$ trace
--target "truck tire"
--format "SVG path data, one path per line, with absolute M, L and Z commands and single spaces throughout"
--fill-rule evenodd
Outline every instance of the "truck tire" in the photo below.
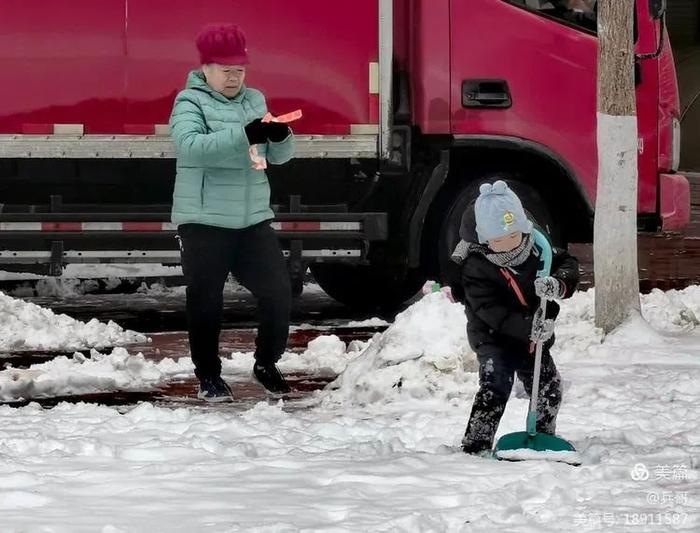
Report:
M 374 265 L 316 264 L 309 266 L 315 279 L 324 291 L 335 300 L 355 310 L 364 311 L 378 310 L 385 311 L 393 311 L 417 293 L 423 282 L 423 278 L 416 272 L 411 271 L 403 275 L 398 273 L 392 273 L 386 268 L 380 268 Z
M 561 244 L 560 232 L 553 224 L 553 218 L 549 209 L 537 191 L 530 186 L 518 180 L 516 176 L 491 175 L 470 183 L 456 197 L 449 208 L 443 222 L 440 232 L 438 248 L 438 256 L 441 282 L 446 285 L 451 285 L 456 297 L 461 300 L 460 267 L 450 259 L 451 254 L 459 240 L 459 231 L 462 215 L 471 202 L 478 196 L 479 185 L 485 182 L 491 182 L 501 179 L 507 182 L 509 186 L 520 198 L 527 214 L 535 224 L 544 230 L 555 244 Z

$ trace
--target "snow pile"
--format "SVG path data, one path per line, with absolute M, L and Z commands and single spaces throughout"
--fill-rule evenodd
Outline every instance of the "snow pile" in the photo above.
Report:
M 318 337 L 310 342 L 307 348 L 303 353 L 285 352 L 277 364 L 280 371 L 286 374 L 300 374 L 327 377 L 334 377 L 344 370 L 350 360 L 355 357 L 366 347 L 367 343 L 353 342 L 348 346 L 335 335 L 325 335 Z M 222 357 L 222 372 L 224 376 L 236 377 L 242 375 L 250 375 L 254 362 L 254 353 L 234 352 L 227 357 Z M 179 359 L 178 365 L 181 371 L 193 370 L 188 358 Z
M 185 297 L 186 293 L 186 286 L 177 286 L 171 287 L 157 282 L 150 285 L 143 281 L 140 286 L 135 290 L 139 294 L 146 295 L 154 298 L 166 296 L 179 297 Z
M 0 280 L 66 279 L 80 278 L 85 279 L 101 279 L 110 278 L 119 279 L 133 277 L 149 277 L 182 276 L 182 270 L 180 266 L 170 266 L 151 263 L 137 264 L 115 264 L 70 264 L 65 266 L 62 273 L 58 278 L 29 273 L 0 271 Z
M 7 369 L 0 372 L 0 400 L 7 401 L 114 391 L 147 390 L 166 381 L 172 374 L 179 373 L 180 367 L 172 365 L 172 359 L 158 364 L 147 360 L 141 354 L 131 355 L 123 348 L 115 348 L 111 354 L 106 355 L 93 350 L 89 359 L 77 352 L 72 359 L 62 356 L 41 364 L 34 365 L 28 369 Z
M 26 283 L 22 286 L 17 287 L 8 292 L 12 296 L 20 298 L 37 296 L 46 297 L 68 298 L 93 293 L 99 291 L 100 285 L 96 280 L 90 279 L 85 280 L 68 278 L 60 278 L 49 277 L 42 278 L 32 284 Z M 120 281 L 116 279 L 110 278 L 107 282 L 107 287 L 111 286 L 115 287 L 119 285 Z
M 0 351 L 42 350 L 67 351 L 146 342 L 148 338 L 139 333 L 121 328 L 117 323 L 111 322 L 104 324 L 95 319 L 85 323 L 62 314 L 58 315 L 48 309 L 10 297 L 0 291 Z
M 473 384 L 473 378 L 467 372 L 475 370 L 475 358 L 469 347 L 466 334 L 466 319 L 462 305 L 453 303 L 442 293 L 430 293 L 396 317 L 394 324 L 381 334 L 375 335 L 366 350 L 351 362 L 339 378 L 329 386 L 330 393 L 324 400 L 332 402 L 347 402 L 365 404 L 408 397 L 419 398 L 437 397 L 449 398 L 461 395 L 465 392 L 465 385 Z
M 382 319 L 375 317 L 369 319 L 361 321 L 351 321 L 344 324 L 343 323 L 343 327 L 352 328 L 368 328 L 373 327 L 377 328 L 382 327 L 386 327 L 390 325 L 390 323 Z
M 303 353 L 285 353 L 278 364 L 283 373 L 338 377 L 321 396 L 322 401 L 331 404 L 364 405 L 410 399 L 444 401 L 456 398 L 472 398 L 477 386 L 475 358 L 468 345 L 463 305 L 451 303 L 442 293 L 430 293 L 397 317 L 395 323 L 368 342 L 354 341 L 347 345 L 335 335 L 322 336 L 312 341 Z M 677 348 L 672 359 L 658 349 L 684 343 L 683 330 L 689 327 L 682 317 L 700 307 L 700 290 L 694 287 L 685 291 L 656 292 L 644 298 L 644 310 L 658 330 L 653 329 L 638 317 L 602 342 L 602 333 L 593 325 L 593 292 L 579 293 L 564 303 L 557 325 L 557 343 L 553 351 L 556 362 L 564 364 L 578 362 L 605 364 L 653 363 L 682 364 L 700 362 L 697 353 Z M 0 396 L 4 401 L 50 396 L 152 388 L 176 377 L 193 377 L 193 366 L 189 357 L 165 359 L 155 364 L 120 348 L 107 355 L 93 350 L 90 360 L 77 354 L 73 359 L 63 357 L 25 370 L 11 369 L 0 372 Z M 94 320 L 85 324 L 0 294 L 1 301 L 14 312 L 0 315 L 5 326 L 4 346 L 52 349 L 71 349 L 123 342 L 143 342 L 144 338 L 133 332 L 125 332 L 114 323 L 105 325 Z M 254 361 L 252 353 L 235 352 L 221 359 L 223 374 L 228 380 L 248 379 Z
M 350 360 L 358 354 L 358 344 L 356 343 L 349 347 L 335 335 L 328 335 L 318 337 L 309 343 L 307 348 L 302 354 L 290 353 L 285 353 L 278 365 L 281 371 L 285 373 L 300 373 L 324 376 L 335 376 L 344 370 Z
M 663 291 L 656 289 L 649 294 L 642 296 L 643 316 L 656 330 L 668 332 L 680 332 L 692 330 L 699 324 L 700 310 L 700 286 L 692 286 L 680 291 L 675 290 Z
M 160 297 L 164 296 L 173 297 L 185 297 L 186 293 L 186 285 L 174 286 L 168 286 L 162 283 L 154 282 L 149 284 L 144 281 L 136 291 L 139 294 L 154 297 Z M 224 293 L 228 293 L 243 292 L 248 291 L 229 274 L 223 288 Z
M 166 358 L 158 362 L 148 360 L 140 353 L 133 355 L 123 348 L 115 348 L 107 355 L 92 349 L 89 359 L 77 351 L 72 358 L 61 356 L 44 363 L 33 365 L 26 369 L 11 368 L 0 371 L 0 401 L 13 401 L 116 391 L 132 391 L 151 390 L 174 379 L 194 377 L 194 367 L 189 356 L 176 359 Z M 308 349 L 302 353 L 285 353 L 277 366 L 285 373 L 333 377 L 343 370 L 349 361 L 364 349 L 364 343 L 349 350 L 337 336 L 321 336 L 310 343 Z M 222 372 L 225 378 L 234 382 L 239 379 L 248 379 L 254 363 L 253 353 L 233 353 L 222 359 Z
M 659 360 L 658 349 L 663 346 L 669 346 L 683 342 L 685 336 L 695 328 L 697 323 L 696 313 L 700 313 L 700 287 L 693 286 L 680 291 L 673 290 L 666 292 L 655 290 L 651 294 L 641 296 L 643 318 L 638 315 L 631 316 L 627 323 L 606 337 L 601 330 L 595 327 L 595 312 L 594 289 L 577 293 L 572 298 L 561 303 L 561 312 L 556 323 L 557 341 L 552 351 L 557 362 L 572 362 L 585 357 L 586 361 L 603 360 L 607 362 L 618 362 L 624 364 L 658 362 L 674 364 L 699 361 L 698 357 L 680 352 L 669 358 L 665 353 Z
M 666 292 L 656 289 L 646 295 L 641 295 L 642 311 L 645 320 L 656 330 L 661 332 L 678 333 L 691 330 L 700 324 L 698 320 L 700 313 L 700 286 L 691 286 L 681 291 L 671 290 Z M 560 303 L 561 310 L 557 323 L 557 327 L 562 326 L 569 327 L 577 325 L 585 325 L 585 329 L 579 331 L 580 336 L 598 336 L 602 341 L 602 333 L 594 331 L 595 308 L 594 303 L 594 288 L 584 292 L 577 292 L 571 298 Z
M 430 293 L 402 313 L 385 332 L 375 335 L 366 350 L 349 363 L 347 368 L 329 388 L 325 401 L 334 402 L 364 404 L 410 398 L 446 399 L 474 392 L 474 377 L 467 373 L 476 371 L 475 358 L 468 345 L 464 310 L 461 304 L 451 303 L 442 293 Z M 627 363 L 647 363 L 659 360 L 658 347 L 682 342 L 684 332 L 692 330 L 697 322 L 696 313 L 700 316 L 700 287 L 694 286 L 681 291 L 655 291 L 642 297 L 643 314 L 649 323 L 638 316 L 631 317 L 628 323 L 606 338 L 594 324 L 594 290 L 576 293 L 571 299 L 561 302 L 561 312 L 556 323 L 557 342 L 552 350 L 556 361 L 562 363 L 579 360 Z M 700 362 L 700 356 L 680 351 L 671 360 L 664 354 L 661 361 L 671 364 Z M 635 347 L 633 353 L 623 348 Z

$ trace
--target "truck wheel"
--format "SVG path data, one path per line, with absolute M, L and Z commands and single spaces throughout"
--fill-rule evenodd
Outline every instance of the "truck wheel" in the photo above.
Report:
M 554 243 L 561 244 L 560 232 L 553 224 L 553 218 L 547 206 L 537 191 L 530 186 L 519 181 L 513 177 L 496 175 L 477 180 L 466 187 L 456 198 L 448 210 L 440 232 L 438 254 L 441 282 L 457 288 L 457 297 L 461 297 L 459 286 L 461 269 L 450 259 L 451 254 L 459 240 L 459 231 L 462 215 L 471 202 L 478 196 L 478 189 L 480 184 L 488 181 L 492 182 L 502 178 L 516 193 L 522 202 L 528 217 L 548 234 Z
M 424 281 L 415 271 L 403 275 L 389 272 L 386 268 L 382 269 L 373 265 L 313 264 L 310 268 L 314 277 L 324 291 L 331 297 L 347 306 L 359 311 L 382 310 L 388 311 L 394 310 L 417 293 Z

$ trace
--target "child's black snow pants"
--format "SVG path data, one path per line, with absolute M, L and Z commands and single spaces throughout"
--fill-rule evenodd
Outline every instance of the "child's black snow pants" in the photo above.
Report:
M 529 396 L 532 391 L 533 375 L 535 356 L 525 350 L 521 353 L 505 352 L 496 348 L 478 353 L 480 388 L 475 397 L 469 422 L 462 443 L 465 451 L 472 453 L 492 448 L 495 435 L 513 386 L 515 373 L 521 381 Z M 538 402 L 537 432 L 555 434 L 556 419 L 562 398 L 561 378 L 547 347 L 543 349 Z

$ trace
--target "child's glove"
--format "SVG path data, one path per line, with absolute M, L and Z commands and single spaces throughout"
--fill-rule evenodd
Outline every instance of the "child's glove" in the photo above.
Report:
M 550 319 L 546 319 L 543 311 L 540 307 L 536 312 L 533 318 L 531 333 L 530 338 L 533 343 L 549 341 L 554 333 L 554 320 Z
M 551 300 L 564 298 L 566 291 L 566 287 L 563 282 L 552 276 L 546 276 L 548 277 L 536 278 L 534 283 L 536 295 L 542 299 Z

